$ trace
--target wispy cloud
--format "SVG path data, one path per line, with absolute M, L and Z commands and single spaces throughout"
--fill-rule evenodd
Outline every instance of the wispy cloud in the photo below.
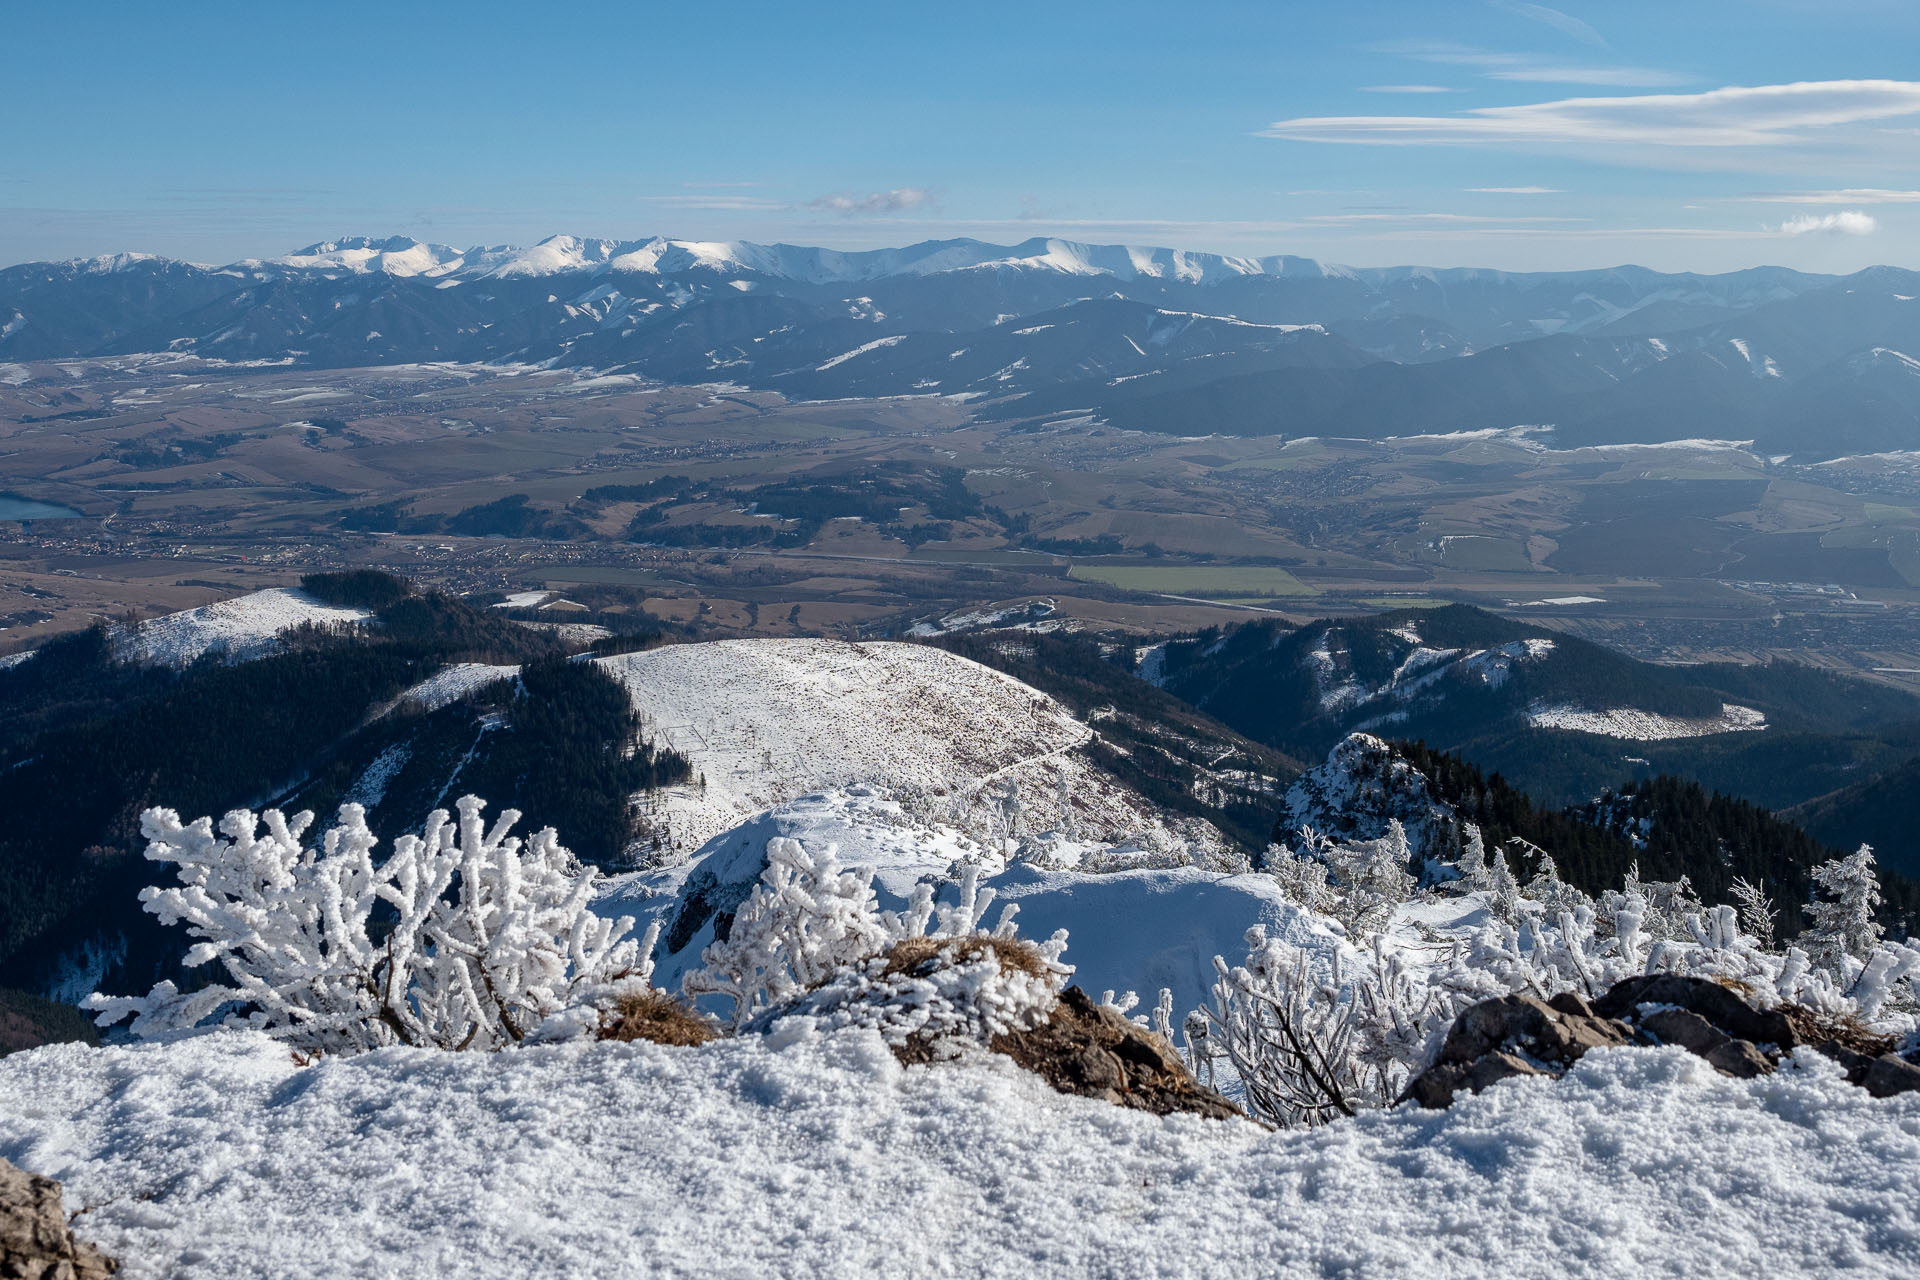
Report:
M 1518 0 L 1494 0 L 1495 6 L 1506 11 L 1551 27 L 1583 43 L 1602 48 L 1607 47 L 1607 43 L 1597 30 L 1583 20 L 1553 8 L 1531 3 L 1523 3 Z
M 1537 216 L 1505 217 L 1438 212 L 1401 212 L 1397 213 L 1349 213 L 1307 216 L 1301 220 L 1308 223 L 1365 223 L 1376 222 L 1484 224 L 1562 224 L 1588 222 L 1586 218 Z
M 1747 201 L 1765 203 L 1830 204 L 1920 203 L 1920 190 L 1896 190 L 1873 188 L 1846 188 L 1848 189 L 1792 192 L 1762 193 L 1741 197 Z
M 777 211 L 791 209 L 790 203 L 761 197 L 709 193 L 703 194 L 653 195 L 639 197 L 643 201 L 669 208 L 711 211 Z
M 927 187 L 904 187 L 865 193 L 831 193 L 808 202 L 805 207 L 847 216 L 895 214 L 922 208 L 933 203 L 935 194 Z
M 1623 144 L 1664 147 L 1737 147 L 1776 146 L 1806 141 L 1818 130 L 1920 113 L 1920 81 L 1860 80 L 1724 88 L 1702 93 L 1573 98 L 1543 103 L 1473 109 L 1453 116 L 1382 116 L 1304 117 L 1274 122 L 1260 136 L 1307 141 L 1388 145 L 1486 144 Z
M 1467 67 L 1490 79 L 1519 82 L 1560 83 L 1629 88 L 1654 88 L 1687 84 L 1690 78 L 1668 71 L 1646 67 L 1581 65 L 1539 55 L 1490 50 L 1451 41 L 1402 40 L 1372 46 L 1372 51 L 1434 64 Z
M 1842 211 L 1823 215 L 1807 214 L 1789 218 L 1780 225 L 1779 231 L 1788 237 L 1815 234 L 1869 235 L 1877 230 L 1877 219 L 1861 211 Z
M 1463 189 L 1471 193 L 1527 195 L 1558 194 L 1564 193 L 1564 189 L 1539 186 L 1512 186 L 1510 187 L 1481 187 Z
M 684 181 L 676 184 L 684 189 L 705 190 L 759 188 L 765 184 L 757 181 Z
M 1485 73 L 1489 79 L 1515 82 L 1576 84 L 1596 87 L 1653 88 L 1685 84 L 1689 78 L 1657 69 L 1620 66 L 1589 66 L 1554 63 L 1541 63 L 1489 70 Z
M 1415 95 L 1448 94 L 1462 91 L 1458 89 L 1428 84 L 1385 84 L 1360 87 L 1363 92 L 1386 94 Z

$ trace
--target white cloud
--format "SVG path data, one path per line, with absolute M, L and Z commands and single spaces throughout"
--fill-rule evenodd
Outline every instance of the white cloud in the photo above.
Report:
M 1621 144 L 1668 147 L 1734 147 L 1775 146 L 1808 140 L 1812 131 L 1920 113 L 1920 81 L 1861 80 L 1724 88 L 1701 93 L 1574 98 L 1535 104 L 1481 108 L 1450 116 L 1382 116 L 1304 117 L 1274 122 L 1260 136 L 1307 141 L 1397 145 L 1474 144 Z
M 1590 221 L 1584 218 L 1528 216 L 1524 217 L 1501 217 L 1440 212 L 1401 212 L 1357 213 L 1306 216 L 1303 221 L 1310 223 L 1414 223 L 1419 222 L 1436 223 L 1484 224 L 1501 223 L 1506 224 L 1577 223 Z
M 1607 43 L 1597 30 L 1583 20 L 1547 6 L 1510 0 L 1494 0 L 1498 8 L 1552 27 L 1582 42 L 1599 47 L 1606 47 Z
M 1586 66 L 1548 63 L 1489 70 L 1485 73 L 1490 79 L 1518 82 L 1578 84 L 1599 87 L 1652 88 L 1686 83 L 1686 78 L 1655 69 L 1618 66 Z
M 1489 187 L 1469 188 L 1464 190 L 1471 193 L 1529 195 L 1554 194 L 1563 194 L 1565 189 L 1538 186 L 1514 186 L 1510 187 Z
M 717 211 L 776 211 L 791 208 L 786 202 L 759 197 L 719 194 L 646 195 L 639 198 L 649 203 L 679 209 Z
M 1822 234 L 1870 235 L 1877 229 L 1877 220 L 1870 215 L 1857 211 L 1843 211 L 1823 215 L 1805 214 L 1786 219 L 1778 228 L 1781 233 L 1790 236 Z
M 1488 50 L 1456 42 L 1417 40 L 1389 42 L 1371 47 L 1373 51 L 1435 64 L 1472 67 L 1486 77 L 1498 80 L 1637 88 L 1687 84 L 1688 77 L 1651 68 L 1619 66 L 1603 67 L 1577 65 L 1528 54 Z
M 921 187 L 908 187 L 859 194 L 842 192 L 829 194 L 808 202 L 807 207 L 848 216 L 900 213 L 920 208 L 933 203 L 933 194 L 930 189 Z
M 1851 188 L 1837 190 L 1767 193 L 1743 197 L 1749 201 L 1767 203 L 1826 204 L 1920 203 L 1920 190 L 1896 190 L 1872 188 Z
M 1361 91 L 1370 93 L 1418 95 L 1455 93 L 1462 90 L 1447 87 L 1427 84 L 1386 84 L 1382 85 L 1361 86 Z

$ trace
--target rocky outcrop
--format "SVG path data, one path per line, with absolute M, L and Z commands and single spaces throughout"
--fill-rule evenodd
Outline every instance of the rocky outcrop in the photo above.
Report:
M 1524 1075 L 1560 1075 L 1590 1049 L 1626 1045 L 1677 1045 L 1699 1056 L 1727 1076 L 1750 1078 L 1772 1072 L 1780 1058 L 1800 1045 L 1811 1045 L 1846 1066 L 1848 1079 L 1880 1097 L 1920 1089 L 1920 1068 L 1892 1051 L 1892 1043 L 1859 1028 L 1826 1024 L 1806 1010 L 1755 1008 L 1731 987 L 1705 979 L 1670 975 L 1644 975 L 1619 982 L 1590 1005 L 1568 992 L 1545 1002 L 1517 995 L 1480 1002 L 1458 1015 L 1433 1065 L 1412 1080 L 1404 1096 L 1430 1108 L 1447 1107 L 1462 1090 L 1474 1094 L 1499 1080 Z
M 1433 1065 L 1411 1081 L 1405 1095 L 1431 1109 L 1449 1106 L 1461 1089 L 1473 1094 L 1500 1080 L 1518 1075 L 1559 1075 L 1591 1049 L 1635 1043 L 1634 1028 L 1618 1020 L 1599 1016 L 1577 996 L 1563 993 L 1546 1002 L 1520 994 L 1480 1002 L 1463 1011 L 1455 1020 Z
M 1060 1092 L 1098 1098 L 1123 1106 L 1163 1115 L 1182 1111 L 1215 1118 L 1237 1117 L 1243 1114 L 1230 1101 L 1194 1080 L 1176 1050 L 1161 1037 L 1139 1027 L 1112 1008 L 1097 1005 L 1079 987 L 1067 987 L 1047 1024 L 1029 1031 L 1005 1033 L 994 1037 L 990 1047 L 1040 1076 Z
M 75 1240 L 64 1212 L 60 1184 L 54 1180 L 27 1173 L 0 1158 L 0 1278 L 7 1280 L 105 1280 L 118 1266 L 85 1243 Z

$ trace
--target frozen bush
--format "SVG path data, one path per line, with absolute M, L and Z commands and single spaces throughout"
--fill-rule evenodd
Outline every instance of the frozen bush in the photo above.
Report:
M 526 841 L 507 835 L 521 814 L 509 808 L 489 829 L 482 819 L 484 801 L 469 795 L 457 802 L 458 818 L 436 809 L 422 834 L 402 836 L 381 863 L 361 805 L 347 804 L 318 848 L 302 845 L 314 815 L 233 810 L 215 827 L 208 817 L 184 825 L 172 810 L 154 808 L 141 815 L 149 860 L 174 864 L 180 885 L 142 890 L 142 902 L 164 924 L 184 923 L 195 942 L 184 959 L 189 968 L 217 961 L 227 979 L 188 993 L 163 980 L 144 997 L 89 997 L 102 1026 L 130 1017 L 136 1036 L 194 1028 L 220 1014 L 224 1025 L 255 1028 L 308 1052 L 342 1053 L 399 1044 L 452 1049 L 490 1049 L 531 1038 L 548 1039 L 589 1032 L 599 1024 L 598 1006 L 648 987 L 654 932 L 638 944 L 627 938 L 632 918 L 609 921 L 588 909 L 595 879 L 546 827 Z
M 719 994 L 733 999 L 732 1026 L 762 1031 L 783 1018 L 806 1017 L 823 1027 L 863 1026 L 876 1029 L 896 1048 L 913 1042 L 925 1047 L 957 1039 L 983 1042 L 996 1034 L 1035 1027 L 1047 1019 L 1072 969 L 1059 961 L 1067 941 L 1063 930 L 1041 944 L 1018 938 L 1011 904 L 991 931 L 981 925 L 995 894 L 979 887 L 977 865 L 963 864 L 955 904 L 937 905 L 933 885 L 922 883 L 898 913 L 878 909 L 870 868 L 843 869 L 831 844 L 815 856 L 793 839 L 770 840 L 767 870 L 735 917 L 729 937 L 705 948 L 702 968 L 688 972 L 684 985 L 688 995 Z

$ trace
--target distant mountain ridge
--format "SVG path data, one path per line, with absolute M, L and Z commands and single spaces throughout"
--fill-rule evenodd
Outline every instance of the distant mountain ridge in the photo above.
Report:
M 1009 246 L 962 238 L 862 251 L 736 241 L 565 237 L 531 245 L 458 248 L 402 237 L 325 240 L 281 256 L 208 267 L 135 253 L 0 269 L 0 362 L 166 352 L 236 363 L 271 360 L 318 368 L 446 361 L 562 365 L 629 372 L 676 383 L 732 382 L 805 398 L 940 394 L 987 402 L 998 417 L 1090 416 L 1123 427 L 1190 434 L 1385 436 L 1465 429 L 1552 426 L 1560 444 L 1647 442 L 1706 436 L 1751 440 L 1765 451 L 1811 456 L 1920 446 L 1920 274 L 1882 266 L 1841 278 L 1767 267 L 1710 276 L 1633 268 L 1531 273 L 1417 267 L 1349 268 L 1284 254 L 1257 258 L 1040 237 Z

